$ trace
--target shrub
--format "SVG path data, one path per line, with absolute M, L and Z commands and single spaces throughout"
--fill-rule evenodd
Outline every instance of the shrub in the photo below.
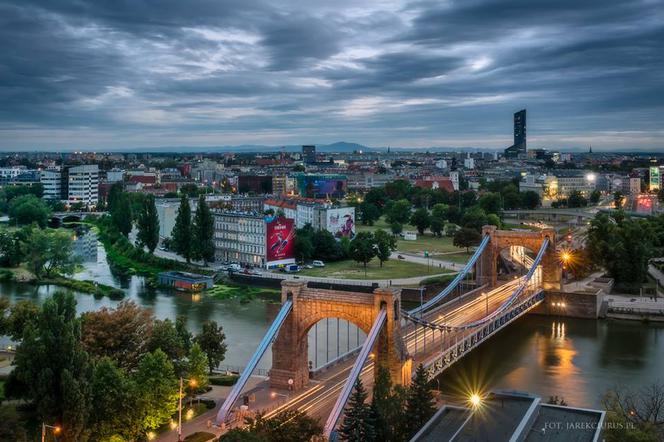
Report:
M 206 442 L 210 440 L 212 440 L 216 437 L 213 433 L 205 432 L 195 432 L 185 437 L 184 440 L 186 442 Z
M 230 386 L 234 385 L 237 381 L 240 375 L 231 374 L 233 375 L 225 375 L 210 377 L 209 380 L 210 384 L 220 386 Z

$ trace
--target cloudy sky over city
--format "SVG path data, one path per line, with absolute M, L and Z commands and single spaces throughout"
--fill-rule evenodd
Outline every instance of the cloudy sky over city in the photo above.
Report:
M 512 112 L 527 107 L 529 147 L 584 148 L 591 144 L 594 150 L 664 148 L 664 3 L 660 0 L 422 0 L 336 1 L 176 0 L 34 0 L 0 1 L 0 149 L 131 148 L 162 146 L 217 146 L 247 144 L 274 145 L 350 141 L 372 146 L 505 148 L 512 143 Z

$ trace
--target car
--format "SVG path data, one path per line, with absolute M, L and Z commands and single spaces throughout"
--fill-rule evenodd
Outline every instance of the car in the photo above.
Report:
M 231 271 L 235 272 L 239 272 L 243 269 L 242 268 L 239 264 L 235 263 L 228 265 L 228 270 Z
M 400 254 L 396 257 L 400 260 L 404 260 L 406 258 L 402 255 Z
M 315 267 L 311 264 L 307 264 L 302 266 L 306 269 L 312 269 Z
M 323 261 L 319 260 L 314 260 L 312 263 L 313 267 L 325 267 L 325 265 Z

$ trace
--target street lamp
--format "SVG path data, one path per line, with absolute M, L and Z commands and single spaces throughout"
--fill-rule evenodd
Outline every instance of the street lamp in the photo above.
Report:
M 478 408 L 479 408 L 482 402 L 482 399 L 480 395 L 476 393 L 474 393 L 469 397 L 469 401 L 473 408 L 477 409 Z
M 60 426 L 56 425 L 52 426 L 53 425 L 48 425 L 44 423 L 42 423 L 41 436 L 41 442 L 45 442 L 45 436 L 47 428 L 52 430 L 54 435 L 59 435 L 62 430 Z
M 179 382 L 179 390 L 178 413 L 178 423 L 177 428 L 178 436 L 177 441 L 182 442 L 182 408 L 183 388 L 183 384 L 185 380 L 187 380 L 189 386 L 193 388 L 197 386 L 197 382 L 195 379 L 185 379 L 182 377 L 180 377 Z

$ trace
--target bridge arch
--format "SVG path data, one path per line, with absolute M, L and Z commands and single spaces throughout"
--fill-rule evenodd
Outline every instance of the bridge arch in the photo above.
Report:
M 351 292 L 308 287 L 306 282 L 286 280 L 282 282 L 282 303 L 291 298 L 293 305 L 292 311 L 282 326 L 272 346 L 273 358 L 270 380 L 271 385 L 276 388 L 291 388 L 288 380 L 292 380 L 292 389 L 299 389 L 305 386 L 309 380 L 308 351 L 308 332 L 317 323 L 327 318 L 336 318 L 347 320 L 368 334 L 382 307 L 387 310 L 387 322 L 381 332 L 374 350 L 376 364 L 386 367 L 390 372 L 393 382 L 400 384 L 410 382 L 410 360 L 401 336 L 400 325 L 400 290 L 388 288 L 378 288 L 372 293 Z
M 545 290 L 561 290 L 561 270 L 556 251 L 556 234 L 554 229 L 544 229 L 537 231 L 516 231 L 500 230 L 494 226 L 488 225 L 483 227 L 482 234 L 490 236 L 490 242 L 480 257 L 481 265 L 477 277 L 479 284 L 489 284 L 493 287 L 497 285 L 497 262 L 501 250 L 511 246 L 522 246 L 537 253 L 540 249 L 547 238 L 549 243 L 541 262 L 542 270 L 542 285 Z

